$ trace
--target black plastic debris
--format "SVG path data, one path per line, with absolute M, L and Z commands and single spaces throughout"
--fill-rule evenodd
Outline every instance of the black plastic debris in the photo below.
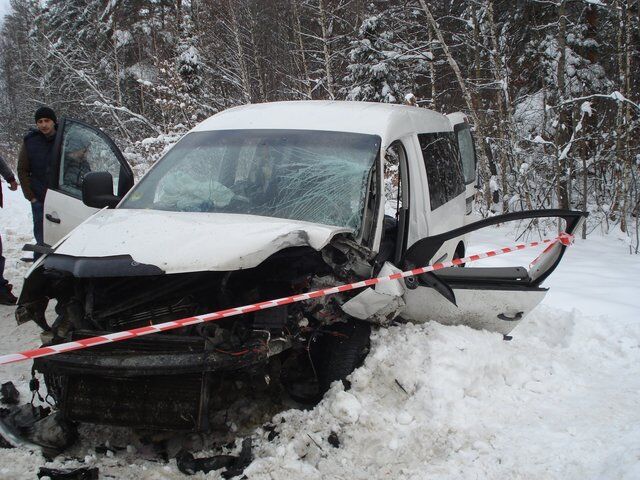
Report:
M 275 438 L 279 436 L 279 432 L 276 430 L 276 426 L 272 424 L 267 424 L 262 427 L 266 432 L 268 432 L 267 440 L 270 441 L 274 440 Z
M 181 450 L 176 457 L 176 460 L 178 468 L 181 472 L 188 475 L 192 475 L 198 472 L 202 472 L 207 473 L 211 471 L 220 469 L 231 466 L 237 457 L 229 455 L 219 455 L 203 458 L 196 458 L 189 452 L 185 450 Z
M 185 450 L 181 450 L 176 457 L 177 466 L 180 471 L 185 474 L 190 475 L 200 472 L 207 473 L 214 470 L 227 469 L 220 474 L 226 479 L 240 475 L 244 470 L 252 461 L 252 441 L 250 437 L 243 440 L 240 454 L 238 456 L 228 455 L 219 455 L 203 458 L 196 458 L 189 452 Z
M 1 428 L 0 428 L 0 448 L 4 449 L 15 448 L 15 446 L 13 442 L 12 442 L 3 435 L 7 433 Z M 1 412 L 7 409 L 0 409 L 0 416 L 1 418 L 3 412 Z M 0 427 L 1 427 L 1 423 L 0 422 Z
M 51 413 L 51 409 L 29 404 L 25 404 L 0 410 L 0 434 L 14 446 L 23 446 L 40 449 L 45 457 L 50 459 L 56 456 L 73 443 L 77 437 L 77 432 L 73 424 L 63 419 L 59 412 Z
M 328 438 L 328 443 L 335 448 L 339 448 L 340 446 L 340 441 L 338 436 L 337 433 L 332 431 Z
M 18 391 L 12 382 L 5 382 L 0 387 L 0 403 L 12 405 L 17 404 L 19 400 L 19 393 Z
M 95 467 L 92 468 L 84 467 L 73 469 L 56 469 L 44 467 L 41 467 L 37 475 L 39 480 L 44 477 L 48 477 L 52 480 L 99 480 L 99 470 Z

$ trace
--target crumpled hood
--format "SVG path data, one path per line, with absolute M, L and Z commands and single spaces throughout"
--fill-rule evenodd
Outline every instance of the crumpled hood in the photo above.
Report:
M 350 229 L 276 218 L 231 214 L 120 209 L 106 210 L 97 213 L 70 233 L 55 250 L 56 254 L 90 258 L 129 255 L 138 263 L 154 265 L 167 273 L 181 273 L 199 271 L 227 271 L 254 267 L 276 252 L 288 247 L 309 246 L 319 251 L 338 233 L 351 231 Z

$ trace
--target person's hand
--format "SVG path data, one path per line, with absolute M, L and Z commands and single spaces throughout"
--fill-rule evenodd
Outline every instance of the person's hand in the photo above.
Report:
M 14 180 L 12 181 L 11 181 L 9 185 L 9 189 L 13 191 L 17 190 L 18 186 L 17 182 Z
M 32 203 L 32 204 L 37 202 L 37 199 L 36 198 L 32 198 L 31 200 L 30 198 L 30 203 Z

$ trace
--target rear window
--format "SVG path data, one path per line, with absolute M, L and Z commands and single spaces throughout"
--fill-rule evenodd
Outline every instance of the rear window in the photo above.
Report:
M 465 184 L 462 166 L 462 162 L 457 144 L 455 132 L 441 132 L 439 133 L 419 134 L 418 137 L 427 174 L 431 210 L 435 210 L 455 197 L 463 193 Z

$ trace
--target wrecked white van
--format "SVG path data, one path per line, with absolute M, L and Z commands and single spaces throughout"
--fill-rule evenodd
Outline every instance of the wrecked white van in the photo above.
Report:
M 397 268 L 411 268 L 465 255 L 467 233 L 491 224 L 528 217 L 555 216 L 565 219 L 567 232 L 573 232 L 584 215 L 578 212 L 550 211 L 512 214 L 466 225 L 472 199 L 467 187 L 475 182 L 475 153 L 464 117 L 450 118 L 428 110 L 405 106 L 349 102 L 285 102 L 237 107 L 213 116 L 190 131 L 134 186 L 131 170 L 111 140 L 96 129 L 69 119 L 61 121 L 56 142 L 56 163 L 45 203 L 45 241 L 50 244 L 28 274 L 18 303 L 17 322 L 36 321 L 53 344 L 177 319 L 372 277 Z M 48 391 L 65 417 L 71 420 L 173 430 L 208 430 L 211 413 L 225 408 L 231 395 L 242 395 L 259 386 L 286 390 L 294 397 L 316 398 L 332 381 L 346 377 L 367 354 L 371 326 L 405 320 L 454 322 L 507 334 L 545 295 L 539 283 L 555 268 L 566 248 L 559 244 L 534 269 L 456 268 L 395 283 L 391 288 L 339 294 L 146 337 L 38 359 L 34 367 L 45 375 Z M 56 319 L 45 318 L 48 299 L 56 299 Z M 80 144 L 86 147 L 82 157 L 72 152 Z

